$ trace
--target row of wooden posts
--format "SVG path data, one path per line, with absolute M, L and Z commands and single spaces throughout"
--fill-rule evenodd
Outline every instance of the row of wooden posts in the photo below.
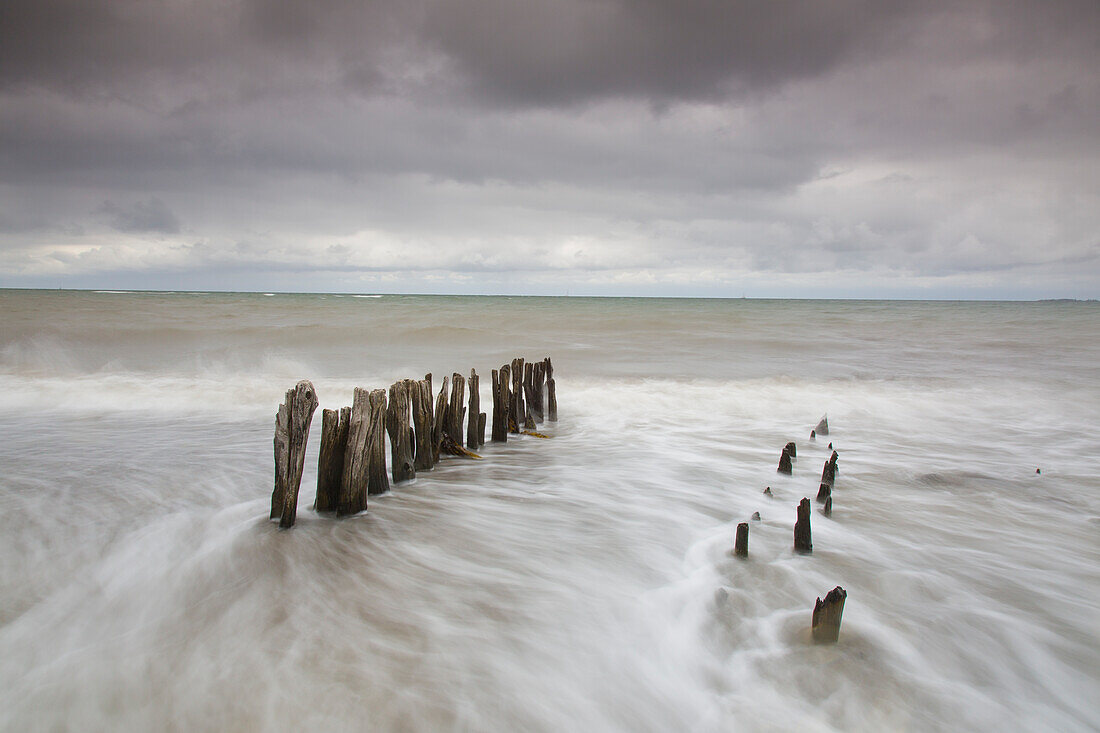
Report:
M 413 479 L 418 471 L 432 470 L 443 454 L 480 458 L 474 451 L 485 443 L 487 413 L 481 412 L 479 374 L 470 370 L 468 403 L 465 397 L 467 381 L 459 372 L 445 378 L 433 404 L 432 374 L 421 380 L 401 379 L 386 390 L 355 388 L 352 405 L 338 410 L 323 409 L 315 510 L 345 516 L 366 510 L 368 497 L 389 491 L 391 470 L 394 484 Z M 534 362 L 518 358 L 492 371 L 493 416 L 491 441 L 506 443 L 509 434 L 532 433 L 540 421 L 557 421 L 556 389 L 550 357 Z M 275 478 L 270 517 L 280 519 L 280 528 L 293 527 L 311 418 L 319 403 L 313 384 L 304 379 L 288 392 L 277 413 L 274 442 Z M 390 441 L 390 462 L 388 471 L 384 444 L 387 433 Z
M 828 643 L 838 641 L 844 605 L 847 593 L 843 588 L 837 586 L 823 598 L 819 597 L 816 602 L 811 623 L 812 636 L 815 641 Z M 794 529 L 794 551 L 801 553 L 812 553 L 812 544 L 810 520 L 811 508 L 810 500 L 804 496 L 797 507 Z M 837 463 L 839 456 L 830 443 L 831 456 L 824 464 L 817 497 L 818 501 L 824 503 L 823 512 L 824 516 L 832 516 L 832 491 L 838 471 Z M 749 522 L 742 522 L 736 527 L 734 554 L 739 557 L 748 558 Z M 777 472 L 788 475 L 793 474 L 792 459 L 797 457 L 796 444 L 792 441 L 786 444 L 782 451 Z M 810 434 L 810 441 L 816 440 L 816 436 L 827 436 L 829 432 L 827 416 L 824 416 Z M 759 521 L 760 515 L 756 511 L 751 518 Z M 763 492 L 769 496 L 773 495 L 768 486 Z

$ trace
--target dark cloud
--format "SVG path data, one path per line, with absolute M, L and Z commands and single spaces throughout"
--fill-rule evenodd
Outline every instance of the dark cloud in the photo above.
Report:
M 108 216 L 111 227 L 120 232 L 133 233 L 150 233 L 175 234 L 180 232 L 180 222 L 176 216 L 163 201 L 155 196 L 143 201 L 138 201 L 129 206 L 120 206 L 111 201 L 105 202 L 97 211 Z

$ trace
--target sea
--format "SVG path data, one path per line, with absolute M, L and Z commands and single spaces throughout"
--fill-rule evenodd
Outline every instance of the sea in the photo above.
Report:
M 1100 726 L 1100 309 L 1096 302 L 940 302 L 2 290 L 0 308 L 0 730 L 9 731 L 1096 731 Z M 481 460 L 453 457 L 370 500 L 367 512 L 343 519 L 314 512 L 321 411 L 313 416 L 295 527 L 281 531 L 269 518 L 275 413 L 285 394 L 300 379 L 312 380 L 323 410 L 351 404 L 354 387 L 383 388 L 400 379 L 479 372 L 481 405 L 492 420 L 490 372 L 516 357 L 547 358 L 554 366 L 559 420 L 478 450 Z M 815 601 L 839 585 L 847 594 L 838 643 L 814 644 L 810 626 Z M 839 456 L 831 517 L 815 499 L 830 443 Z M 811 499 L 812 554 L 792 549 L 796 505 Z M 735 528 L 750 523 L 748 558 L 733 556 Z M 797 444 L 791 476 L 776 471 L 788 441 Z M 827 413 L 830 432 L 811 441 L 810 432 Z

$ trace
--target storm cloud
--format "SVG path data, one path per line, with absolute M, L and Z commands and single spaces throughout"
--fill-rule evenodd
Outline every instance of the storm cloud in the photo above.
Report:
M 0 5 L 0 286 L 161 287 L 376 291 L 932 297 L 1098 297 L 1100 285 L 1100 5 L 1094 2 L 660 2 L 655 0 L 284 2 L 18 0 Z

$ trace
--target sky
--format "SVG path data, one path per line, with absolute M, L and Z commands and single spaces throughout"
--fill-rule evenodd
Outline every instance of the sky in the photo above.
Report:
M 1100 298 L 1100 3 L 1095 0 L 975 1 L 791 0 L 312 0 L 5 0 L 0 5 L 0 287 L 760 297 L 1002 298 Z

